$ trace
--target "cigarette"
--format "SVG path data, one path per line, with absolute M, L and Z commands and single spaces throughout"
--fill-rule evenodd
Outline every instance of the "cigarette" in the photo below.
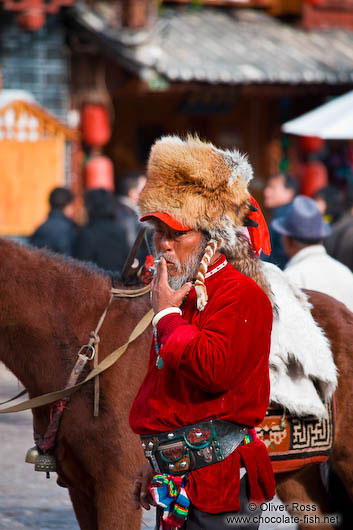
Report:
M 161 258 L 157 259 L 155 259 L 154 262 L 153 267 L 149 267 L 149 271 L 154 275 L 157 274 L 157 267 L 160 262 L 161 262 Z

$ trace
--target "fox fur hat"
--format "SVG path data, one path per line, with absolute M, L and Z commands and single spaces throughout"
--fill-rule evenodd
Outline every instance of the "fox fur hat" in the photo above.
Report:
M 139 210 L 143 221 L 155 213 L 162 213 L 170 216 L 187 229 L 207 232 L 211 238 L 211 248 L 207 247 L 200 270 L 204 279 L 208 264 L 213 254 L 218 248 L 222 248 L 228 260 L 243 272 L 249 270 L 249 260 L 254 261 L 254 252 L 248 237 L 244 236 L 244 220 L 252 209 L 253 200 L 248 190 L 249 183 L 253 177 L 253 170 L 246 157 L 238 151 L 223 150 L 216 148 L 213 144 L 201 141 L 198 137 L 189 136 L 184 140 L 176 136 L 165 136 L 156 141 L 151 150 L 147 168 L 147 182 L 139 197 Z M 198 300 L 198 306 L 201 311 L 207 302 L 207 292 L 203 301 Z M 255 274 L 248 274 L 253 278 Z M 257 226 L 256 222 L 251 226 Z M 244 263 L 240 266 L 239 261 Z
M 246 157 L 237 151 L 223 151 L 195 137 L 189 137 L 184 141 L 176 136 L 166 136 L 157 141 L 152 148 L 148 161 L 147 182 L 139 198 L 139 209 L 142 217 L 154 212 L 165 212 L 182 224 L 193 229 L 206 231 L 214 238 L 222 241 L 222 246 L 233 248 L 236 241 L 236 231 L 243 223 L 243 218 L 249 210 L 250 195 L 247 189 L 249 183 L 253 176 L 253 171 Z

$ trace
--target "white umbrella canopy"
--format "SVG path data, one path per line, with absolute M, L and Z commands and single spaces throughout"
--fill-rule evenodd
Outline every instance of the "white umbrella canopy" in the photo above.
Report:
M 338 97 L 331 101 L 295 119 L 288 121 L 282 125 L 282 130 L 286 133 L 304 136 L 315 136 L 323 139 L 342 140 L 353 139 L 353 90 L 346 94 Z

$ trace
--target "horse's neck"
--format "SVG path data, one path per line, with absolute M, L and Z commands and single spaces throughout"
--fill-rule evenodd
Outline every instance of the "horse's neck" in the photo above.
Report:
M 64 331 L 60 337 L 60 330 L 52 328 L 45 322 L 45 318 L 42 314 L 43 319 L 41 329 L 34 324 L 29 326 L 24 320 L 23 324 L 19 322 L 2 329 L 0 333 L 0 359 L 7 367 L 22 383 L 31 395 L 35 395 L 60 388 L 64 386 L 67 372 L 63 363 L 62 355 L 71 356 Z
M 0 272 L 0 359 L 24 385 L 31 395 L 57 390 L 65 385 L 78 349 L 82 341 L 86 340 L 87 328 L 94 326 L 94 322 L 109 296 L 109 289 L 107 281 L 98 275 L 86 273 L 84 269 L 59 259 L 0 240 L 0 250 L 2 257 Z

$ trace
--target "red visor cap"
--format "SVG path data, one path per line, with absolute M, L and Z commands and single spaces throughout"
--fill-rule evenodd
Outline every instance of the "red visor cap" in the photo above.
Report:
M 179 231 L 185 231 L 192 230 L 192 228 L 181 223 L 168 214 L 163 212 L 154 212 L 146 215 L 140 218 L 141 222 L 156 218 L 166 224 L 173 229 Z

